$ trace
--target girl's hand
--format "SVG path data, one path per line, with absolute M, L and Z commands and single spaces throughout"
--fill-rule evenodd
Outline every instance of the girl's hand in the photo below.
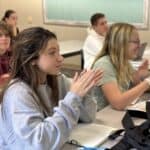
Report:
M 71 85 L 70 91 L 71 91 L 82 97 L 86 95 L 85 94 L 93 87 L 96 86 L 101 78 L 102 78 L 103 72 L 102 70 L 87 70 L 89 71 L 84 70 L 84 71 L 80 73 L 81 74 L 76 73 L 73 79 L 73 81 Z
M 10 75 L 8 74 L 4 74 L 0 76 L 0 87 L 2 87 L 6 84 L 10 77 Z
M 140 78 L 143 79 L 148 76 L 149 76 L 149 70 L 148 72 L 149 66 L 149 64 L 148 60 L 144 60 L 143 62 L 139 67 L 137 71 Z

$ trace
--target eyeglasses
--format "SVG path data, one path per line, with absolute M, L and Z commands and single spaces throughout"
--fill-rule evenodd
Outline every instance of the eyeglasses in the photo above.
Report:
M 138 40 L 134 40 L 136 41 L 132 40 L 128 42 L 140 45 L 140 41 Z

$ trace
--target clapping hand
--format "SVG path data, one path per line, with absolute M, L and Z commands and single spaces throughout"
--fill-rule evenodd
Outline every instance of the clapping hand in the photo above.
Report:
M 149 65 L 149 64 L 148 60 L 144 60 L 142 64 L 140 65 L 138 69 L 138 73 L 140 78 L 143 79 L 148 76 L 149 76 L 149 70 L 148 72 L 149 67 L 148 69 Z
M 73 79 L 73 80 L 70 90 L 71 91 L 82 97 L 86 95 L 85 94 L 93 87 L 96 86 L 101 78 L 102 78 L 103 72 L 102 70 L 87 70 L 89 71 L 84 70 L 84 71 L 80 73 L 81 74 L 76 73 Z
M 10 75 L 8 74 L 4 74 L 0 76 L 0 88 L 4 86 L 10 78 Z

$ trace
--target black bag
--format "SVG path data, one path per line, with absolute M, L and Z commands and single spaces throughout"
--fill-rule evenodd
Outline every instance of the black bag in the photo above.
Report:
M 146 105 L 146 112 L 139 111 L 135 110 L 128 110 L 125 115 L 122 121 L 123 126 L 124 128 L 124 133 L 125 131 L 123 138 L 114 146 L 109 150 L 129 150 L 133 148 L 139 150 L 150 150 L 150 102 L 147 102 Z M 134 125 L 132 118 L 132 117 L 136 117 L 146 119 L 144 122 L 139 125 Z M 110 137 L 111 139 L 117 137 L 117 134 L 120 134 L 123 130 L 118 130 L 118 131 L 111 135 Z

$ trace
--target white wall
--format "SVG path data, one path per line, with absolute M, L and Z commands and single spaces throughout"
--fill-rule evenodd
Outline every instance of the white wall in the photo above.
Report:
M 6 9 L 15 9 L 18 15 L 18 24 L 20 29 L 21 29 L 32 26 L 43 26 L 55 32 L 60 40 L 75 39 L 84 39 L 86 35 L 86 29 L 84 28 L 77 27 L 73 27 L 53 25 L 46 25 L 43 23 L 42 0 L 0 0 L 0 18 L 2 17 Z M 32 24 L 28 23 L 31 19 L 32 17 Z
M 74 27 L 55 25 L 46 25 L 43 23 L 42 0 L 0 0 L 0 17 L 2 17 L 6 9 L 13 9 L 17 12 L 19 20 L 18 19 L 19 28 L 21 29 L 32 26 L 43 26 L 51 30 L 57 34 L 59 40 L 77 39 L 84 40 L 84 39 L 86 36 L 86 28 L 82 27 Z M 142 30 L 144 31 L 139 31 L 140 35 L 142 41 L 147 41 L 150 45 L 150 30 Z M 29 23 L 31 19 L 32 17 L 32 22 L 31 24 Z M 150 25 L 149 26 L 150 28 Z

